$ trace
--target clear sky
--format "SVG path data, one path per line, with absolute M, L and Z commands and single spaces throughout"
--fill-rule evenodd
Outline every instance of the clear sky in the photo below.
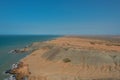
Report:
M 75 34 L 79 35 L 88 34 L 94 35 L 99 34 L 99 35 L 104 34 L 109 34 L 120 35 L 120 0 L 0 0 L 0 34 L 61 34 L 59 35 L 64 34 Z

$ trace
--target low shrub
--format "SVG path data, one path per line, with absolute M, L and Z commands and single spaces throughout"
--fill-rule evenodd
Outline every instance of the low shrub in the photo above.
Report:
M 66 62 L 70 62 L 72 61 L 68 58 L 66 58 L 62 60 L 64 61 L 62 62 L 68 63 Z
M 90 42 L 90 44 L 95 45 L 95 42 Z

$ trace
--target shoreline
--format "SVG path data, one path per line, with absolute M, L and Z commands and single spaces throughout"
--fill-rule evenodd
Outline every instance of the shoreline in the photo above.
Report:
M 7 45 L 7 44 L 9 49 L 6 49 L 6 52 L 7 54 L 5 54 L 6 56 L 11 56 L 7 58 L 10 60 L 6 62 L 9 62 L 10 64 L 5 64 L 5 65 L 1 66 L 2 69 L 1 69 L 1 75 L 0 75 L 1 77 L 0 78 L 1 79 L 4 80 L 4 79 L 8 79 L 10 74 L 2 74 L 2 72 L 5 73 L 5 71 L 6 71 L 11 68 L 12 64 L 19 62 L 20 61 L 20 59 L 24 58 L 25 56 L 29 55 L 32 51 L 27 51 L 27 50 L 25 50 L 25 48 L 27 49 L 26 47 L 28 47 L 31 46 L 32 43 L 34 43 L 34 42 L 38 42 L 39 40 L 40 42 L 47 41 L 47 40 L 51 40 L 60 36 L 53 36 L 51 35 L 51 36 L 43 36 L 43 35 L 40 35 L 40 36 L 32 36 L 30 35 L 30 36 L 27 36 L 27 35 L 24 36 L 24 35 L 18 36 L 16 35 L 15 36 L 13 35 L 12 38 L 10 38 L 11 42 L 8 42 L 6 43 L 5 48 L 8 48 L 6 47 Z M 5 36 L 6 39 L 9 39 L 9 37 L 11 37 L 11 36 Z M 16 42 L 15 40 L 20 39 L 20 40 L 18 40 L 19 43 Z M 1 39 L 4 39 L 4 36 L 3 37 L 1 37 Z M 13 43 L 13 47 L 11 47 Z M 12 55 L 11 53 L 13 53 Z M 15 43 L 17 43 L 15 44 Z M 20 44 L 18 45 L 18 44 Z M 5 40 L 6 41 L 6 40 Z M 16 46 L 17 45 L 17 46 Z M 1 55 L 2 56 L 2 55 Z M 4 67 L 3 67 L 4 66 Z
M 25 69 L 24 66 L 19 69 L 18 69 L 18 73 L 22 74 L 26 75 L 28 76 L 28 80 L 32 80 L 36 79 L 37 80 L 41 79 L 46 80 L 62 80 L 64 76 L 65 77 L 67 78 L 65 80 L 69 79 L 70 80 L 74 80 L 74 78 L 78 78 L 85 79 L 83 78 L 94 79 L 102 79 L 107 78 L 105 79 L 113 78 L 120 79 L 119 75 L 118 75 L 120 72 L 113 72 L 116 71 L 116 66 L 118 71 L 120 67 L 118 62 L 116 65 L 112 60 L 114 56 L 120 56 L 120 46 L 116 43 L 113 42 L 113 43 L 102 40 L 97 40 L 78 37 L 68 37 L 64 36 L 66 37 L 60 37 L 49 41 L 41 42 L 37 42 L 32 44 L 31 46 L 32 50 L 33 48 L 35 49 L 33 52 L 22 59 L 19 61 L 22 62 L 26 65 L 28 65 Z M 92 55 L 96 58 L 96 54 L 97 56 L 98 55 L 97 57 L 101 59 L 97 61 L 101 64 L 94 65 L 97 63 L 95 62 L 91 63 L 90 61 L 92 60 L 92 57 L 90 56 L 89 55 Z M 77 60 L 73 57 L 78 57 L 79 60 Z M 91 57 L 90 58 L 88 61 L 87 59 L 86 57 Z M 79 55 L 73 55 L 74 52 Z M 87 55 L 84 55 L 82 53 L 86 53 Z M 98 76 L 96 73 L 96 72 L 100 74 Z M 71 71 L 72 68 L 75 71 Z M 32 74 L 28 74 L 29 71 Z M 103 62 L 100 60 L 103 59 Z M 20 69 L 21 71 L 21 73 L 19 71 Z M 81 53 L 82 54 L 79 54 L 77 53 Z M 94 72 L 92 71 L 97 70 Z M 81 57 L 80 57 L 81 55 L 83 56 Z M 85 58 L 85 59 L 83 58 L 84 56 Z M 100 67 L 97 66 L 99 65 Z M 82 69 L 82 74 L 81 72 Z M 19 78 L 18 80 L 20 80 Z M 96 53 L 97 51 L 97 54 Z M 68 54 L 65 54 L 66 53 Z M 98 54 L 99 52 L 99 55 Z M 104 57 L 105 56 L 107 57 Z M 61 58 L 62 57 L 64 58 Z M 114 70 L 111 70 L 112 69 Z M 90 75 L 91 74 L 93 75 Z M 73 77 L 70 77 L 71 76 Z M 110 77 L 111 76 L 113 77 Z

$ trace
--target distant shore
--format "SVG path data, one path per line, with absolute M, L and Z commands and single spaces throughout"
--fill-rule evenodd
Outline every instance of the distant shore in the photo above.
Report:
M 54 39 L 50 41 L 40 42 L 36 42 L 32 44 L 29 48 L 29 49 L 33 49 L 33 52 L 29 55 L 21 60 L 20 61 L 21 63 L 22 61 L 25 66 L 18 67 L 20 68 L 15 71 L 15 73 L 19 76 L 18 80 L 19 80 L 27 75 L 28 79 L 29 80 L 41 80 L 39 79 L 46 80 L 68 80 L 91 79 L 91 80 L 94 79 L 120 79 L 120 40 L 118 39 L 109 38 L 107 39 L 101 39 L 82 37 L 66 36 L 64 37 L 60 37 L 56 39 Z

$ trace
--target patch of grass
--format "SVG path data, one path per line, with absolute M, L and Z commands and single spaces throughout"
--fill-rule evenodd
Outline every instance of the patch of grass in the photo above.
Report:
M 114 46 L 120 46 L 120 44 L 114 44 Z
M 112 46 L 112 44 L 108 43 L 107 42 L 106 46 Z
M 72 61 L 68 58 L 64 58 L 66 59 L 63 59 L 63 62 L 67 63 Z
M 66 51 L 70 48 L 64 48 L 65 52 Z
M 120 44 L 105 44 L 108 46 L 120 46 Z
M 95 42 L 90 42 L 90 44 L 95 45 Z

